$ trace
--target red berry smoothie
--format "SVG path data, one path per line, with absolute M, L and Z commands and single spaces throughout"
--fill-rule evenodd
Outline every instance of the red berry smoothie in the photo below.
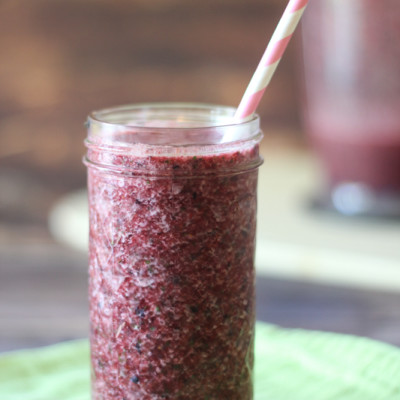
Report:
M 143 105 L 125 109 L 124 116 L 116 118 L 112 110 L 92 114 L 90 121 L 87 158 L 90 213 L 90 252 L 89 285 L 91 332 L 92 396 L 94 400 L 213 399 L 252 400 L 252 379 L 255 306 L 254 301 L 254 269 L 257 169 L 261 161 L 258 151 L 258 144 L 261 138 L 257 119 L 243 127 L 227 126 L 216 128 L 209 114 L 217 107 L 190 105 L 192 111 L 180 104 L 149 106 L 145 116 L 138 114 Z M 153 115 L 166 107 L 169 127 L 151 128 Z M 227 139 L 224 134 L 242 129 L 242 138 Z M 193 115 L 183 122 L 174 122 L 190 111 Z M 221 112 L 233 115 L 234 109 L 217 108 Z
M 397 44 L 400 36 L 400 2 L 396 0 L 369 0 L 333 1 L 322 0 L 311 4 L 303 20 L 303 47 L 305 70 L 305 101 L 308 105 L 305 120 L 307 129 L 326 170 L 331 186 L 346 182 L 359 182 L 378 192 L 394 192 L 400 194 L 400 48 Z

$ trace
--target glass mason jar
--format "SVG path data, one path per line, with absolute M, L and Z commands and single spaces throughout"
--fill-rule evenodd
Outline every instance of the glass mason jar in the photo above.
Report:
M 199 104 L 163 103 L 157 104 L 141 104 L 92 112 L 88 119 L 87 156 L 90 221 L 90 256 L 89 281 L 92 375 L 92 398 L 96 400 L 171 399 L 252 399 L 252 376 L 255 311 L 254 288 L 255 275 L 254 270 L 257 177 L 260 164 L 259 143 L 262 137 L 258 115 L 243 123 L 232 124 L 235 108 Z
M 400 35 L 400 0 L 319 0 L 310 5 L 302 20 L 305 85 L 305 116 L 306 128 L 327 175 L 329 190 L 328 199 L 339 211 L 348 214 L 400 215 L 400 47 L 398 43 Z

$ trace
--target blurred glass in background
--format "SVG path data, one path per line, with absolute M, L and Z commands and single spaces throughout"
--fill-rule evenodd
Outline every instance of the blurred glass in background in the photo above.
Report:
M 303 21 L 303 50 L 305 81 L 305 102 L 307 107 L 303 108 L 307 131 L 325 170 L 328 186 L 323 200 L 345 214 L 370 214 L 382 216 L 400 216 L 400 48 L 398 44 L 400 36 L 400 2 L 396 0 L 320 0 L 314 2 L 306 12 Z

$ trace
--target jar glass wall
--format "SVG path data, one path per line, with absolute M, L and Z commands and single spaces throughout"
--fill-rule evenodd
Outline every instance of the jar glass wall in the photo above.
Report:
M 89 118 L 87 146 L 88 185 L 90 210 L 90 282 L 89 286 L 91 322 L 92 398 L 98 400 L 150 398 L 207 398 L 252 399 L 252 375 L 255 307 L 254 300 L 254 270 L 257 170 L 262 161 L 257 148 L 262 136 L 257 116 L 241 124 L 232 124 L 234 108 L 196 104 L 143 104 L 93 112 Z

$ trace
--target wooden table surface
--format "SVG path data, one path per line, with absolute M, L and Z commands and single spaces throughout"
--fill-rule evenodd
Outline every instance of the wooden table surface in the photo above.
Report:
M 87 257 L 81 253 L 69 250 L 49 240 L 29 244 L 5 246 L 0 247 L 0 351 L 34 347 L 87 336 L 88 330 L 87 275 L 86 271 Z M 290 327 L 325 330 L 366 336 L 388 342 L 400 346 L 400 294 L 389 294 L 290 281 L 259 277 L 257 281 L 257 316 L 259 320 Z

